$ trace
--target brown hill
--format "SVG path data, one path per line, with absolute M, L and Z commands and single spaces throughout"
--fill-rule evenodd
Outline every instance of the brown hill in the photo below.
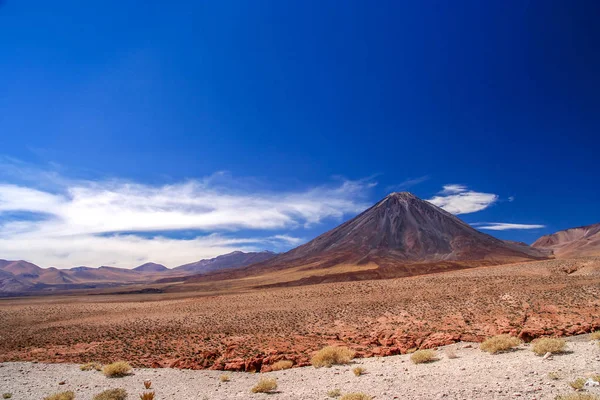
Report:
M 154 263 L 150 262 L 149 262 L 132 269 L 135 271 L 142 272 L 161 272 L 168 271 L 168 268 L 161 264 Z
M 270 259 L 276 256 L 277 254 L 269 251 L 255 252 L 249 252 L 236 251 L 210 259 L 205 259 L 192 263 L 179 266 L 173 269 L 174 272 L 199 273 L 206 273 L 226 269 L 242 267 L 252 264 L 262 262 Z
M 0 269 L 11 274 L 15 276 L 29 276 L 31 277 L 42 273 L 43 269 L 36 265 L 22 260 L 16 261 L 0 260 Z
M 538 249 L 552 250 L 557 258 L 563 258 L 589 256 L 596 256 L 600 255 L 600 223 L 596 224 L 563 230 L 552 234 L 541 237 L 531 246 Z
M 218 280 L 228 280 L 252 276 L 263 276 L 264 278 L 244 281 L 258 284 L 263 280 L 265 285 L 276 284 L 296 284 L 363 279 L 385 278 L 416 275 L 472 266 L 490 265 L 546 258 L 546 253 L 521 243 L 503 241 L 478 231 L 455 216 L 434 205 L 407 192 L 389 195 L 356 217 L 307 243 L 267 261 L 236 270 L 188 278 L 188 283 L 197 283 Z

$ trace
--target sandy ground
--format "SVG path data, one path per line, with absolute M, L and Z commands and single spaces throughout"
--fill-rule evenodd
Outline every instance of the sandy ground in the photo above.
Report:
M 150 379 L 157 399 L 197 400 L 210 399 L 328 399 L 327 392 L 332 389 L 340 389 L 342 393 L 363 392 L 379 399 L 552 399 L 557 395 L 574 392 L 568 382 L 600 373 L 600 348 L 597 343 L 589 341 L 588 334 L 568 339 L 568 352 L 547 360 L 534 355 L 527 344 L 523 344 L 515 351 L 494 356 L 480 351 L 477 344 L 463 342 L 436 349 L 440 359 L 434 363 L 416 365 L 411 362 L 408 355 L 359 359 L 350 365 L 318 369 L 307 367 L 259 374 L 236 372 L 229 372 L 231 381 L 222 383 L 219 378 L 224 372 L 203 370 L 157 369 L 135 369 L 134 374 L 123 378 L 106 378 L 98 371 L 82 372 L 76 364 L 50 364 L 21 362 L 0 364 L 0 393 L 12 393 L 12 400 L 40 399 L 57 391 L 70 390 L 75 391 L 77 400 L 93 399 L 93 395 L 110 388 L 126 388 L 130 399 L 138 398 L 138 394 L 144 391 L 143 380 Z M 278 390 L 272 394 L 252 394 L 250 389 L 262 376 L 275 377 L 278 383 Z M 366 374 L 358 377 L 351 373 L 356 364 L 366 368 Z M 447 348 L 454 348 L 457 358 L 449 358 Z M 590 392 L 600 393 L 599 388 L 589 388 Z M 550 372 L 557 374 L 558 379 L 551 379 Z

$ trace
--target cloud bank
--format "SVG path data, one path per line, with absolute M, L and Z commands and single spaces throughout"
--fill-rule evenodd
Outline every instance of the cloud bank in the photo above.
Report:
M 466 186 L 457 184 L 449 184 L 444 186 L 442 191 L 437 195 L 427 201 L 455 215 L 472 213 L 486 209 L 497 201 L 499 197 L 497 194 L 478 192 L 468 189 Z
M 476 223 L 471 225 L 478 227 L 478 229 L 487 230 L 501 231 L 508 230 L 524 230 L 545 228 L 545 225 L 537 224 L 526 224 L 506 223 L 493 222 L 489 223 Z
M 80 265 L 96 266 L 107 265 L 130 268 L 150 260 L 170 267 L 236 250 L 261 250 L 266 247 L 287 249 L 304 241 L 288 232 L 293 229 L 313 226 L 331 218 L 340 220 L 344 215 L 362 211 L 367 207 L 366 196 L 372 182 L 346 180 L 331 184 L 279 193 L 262 190 L 250 190 L 251 181 L 227 179 L 225 184 L 220 173 L 201 180 L 193 180 L 165 185 L 152 185 L 116 180 L 93 181 L 60 179 L 61 185 L 52 189 L 38 188 L 31 184 L 0 183 L 0 257 L 8 259 L 26 259 L 44 266 L 69 267 Z M 193 238 L 178 238 L 173 232 L 196 232 Z

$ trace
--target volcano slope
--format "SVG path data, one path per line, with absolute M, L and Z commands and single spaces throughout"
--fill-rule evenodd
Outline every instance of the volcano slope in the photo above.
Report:
M 587 332 L 600 327 L 600 257 L 568 260 L 550 260 L 466 269 L 397 279 L 331 283 L 306 286 L 237 291 L 208 289 L 192 293 L 47 297 L 0 300 L 0 361 L 32 360 L 49 362 L 130 361 L 134 366 L 226 369 L 231 370 L 269 370 L 271 363 L 284 358 L 292 360 L 298 365 L 306 365 L 313 352 L 328 344 L 343 345 L 356 349 L 360 356 L 399 354 L 417 347 L 432 347 L 459 341 L 479 341 L 494 334 L 511 333 L 527 340 L 542 335 L 569 335 Z

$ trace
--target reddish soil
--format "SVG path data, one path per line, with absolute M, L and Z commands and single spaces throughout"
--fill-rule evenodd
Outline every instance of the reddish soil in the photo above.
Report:
M 48 362 L 75 362 L 129 360 L 134 366 L 226 369 L 233 370 L 268 370 L 270 363 L 283 358 L 294 360 L 299 365 L 308 364 L 312 352 L 328 344 L 346 345 L 357 350 L 360 356 L 399 354 L 416 347 L 433 347 L 459 341 L 478 341 L 493 334 L 512 333 L 528 340 L 541 335 L 570 335 L 584 333 L 600 327 L 600 258 L 543 261 L 463 270 L 423 276 L 384 280 L 330 283 L 310 286 L 248 290 L 232 293 L 208 292 L 125 295 L 43 297 L 0 300 L 0 361 L 33 360 Z

